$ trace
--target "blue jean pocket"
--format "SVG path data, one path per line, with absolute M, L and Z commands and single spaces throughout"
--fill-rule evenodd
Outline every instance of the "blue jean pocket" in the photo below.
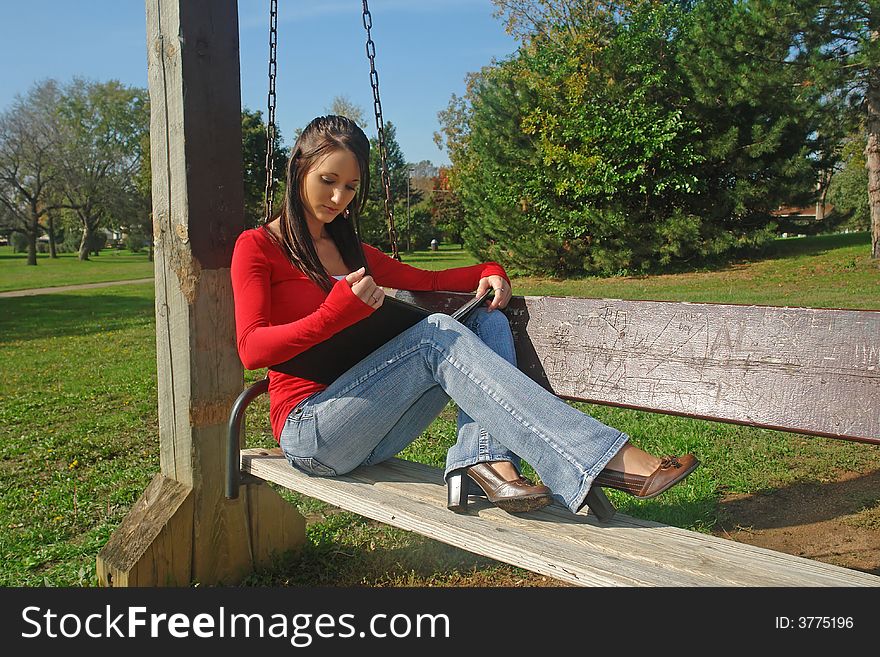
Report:
M 336 470 L 325 465 L 313 457 L 299 457 L 290 455 L 286 455 L 289 462 L 298 469 L 309 474 L 318 476 L 331 477 L 337 476 Z
M 313 409 L 306 404 L 300 404 L 288 417 L 281 435 L 280 444 L 287 459 L 292 466 L 308 474 L 328 477 L 337 475 L 336 470 L 326 465 L 314 456 L 319 453 L 316 421 Z

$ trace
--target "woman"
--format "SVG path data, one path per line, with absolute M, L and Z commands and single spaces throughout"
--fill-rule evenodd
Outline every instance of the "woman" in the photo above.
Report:
M 287 360 L 362 319 L 383 305 L 383 286 L 409 290 L 494 291 L 493 301 L 462 324 L 443 314 L 432 315 L 390 341 L 327 386 L 270 370 L 270 415 L 274 434 L 292 466 L 314 475 L 335 476 L 394 456 L 422 433 L 452 398 L 460 408 L 457 441 L 447 454 L 446 473 L 450 510 L 465 511 L 470 482 L 475 482 L 492 503 L 510 512 L 530 511 L 558 499 L 575 512 L 592 501 L 591 485 L 612 487 L 643 498 L 655 496 L 686 477 L 699 464 L 693 456 L 657 458 L 631 445 L 626 435 L 576 410 L 517 370 L 507 317 L 495 310 L 506 307 L 513 293 L 504 268 L 493 262 L 435 272 L 423 271 L 403 264 L 360 242 L 355 227 L 369 187 L 369 142 L 361 129 L 346 117 L 330 116 L 313 119 L 296 142 L 288 165 L 286 194 L 281 215 L 258 229 L 245 231 L 238 239 L 231 263 L 239 354 L 246 369 L 269 367 Z M 519 474 L 520 455 L 531 464 L 544 484 L 534 485 Z

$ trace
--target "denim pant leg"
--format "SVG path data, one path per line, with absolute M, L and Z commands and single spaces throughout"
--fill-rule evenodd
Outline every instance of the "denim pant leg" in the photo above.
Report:
M 301 404 L 289 417 L 281 436 L 281 444 L 291 462 L 306 470 L 325 475 L 341 474 L 356 468 L 374 451 L 379 437 L 385 437 L 416 400 L 438 385 L 480 426 L 490 427 L 499 441 L 529 462 L 555 495 L 574 512 L 581 507 L 594 478 L 627 441 L 627 435 L 580 412 L 540 386 L 484 344 L 474 333 L 447 315 L 434 314 L 398 336 L 352 368 L 330 386 Z
M 557 499 L 576 512 L 581 507 L 595 477 L 628 440 L 628 436 L 576 409 L 544 388 L 503 358 L 490 350 L 466 327 L 446 315 L 436 314 L 419 324 L 425 328 L 420 340 L 426 364 L 436 380 L 465 413 L 482 426 L 491 428 L 497 440 L 529 462 Z
M 474 463 L 473 455 L 478 454 L 477 462 L 510 461 L 519 471 L 521 464 L 519 457 L 498 441 L 483 427 L 476 422 L 463 411 L 459 409 L 458 420 L 457 442 L 447 451 L 446 468 L 447 473 Z M 463 324 L 471 330 L 494 352 L 515 366 L 516 356 L 513 338 L 507 318 L 501 311 L 488 312 L 484 306 L 472 313 Z
M 359 466 L 378 463 L 396 455 L 417 438 L 447 405 L 450 399 L 444 390 L 433 381 L 409 376 L 407 363 L 413 352 L 404 348 L 396 353 L 393 340 L 347 371 L 325 390 L 310 397 L 295 408 L 287 418 L 280 437 L 280 446 L 292 465 L 311 474 L 326 476 L 334 476 L 348 472 Z
M 381 438 L 373 450 L 363 461 L 361 465 L 369 465 L 379 463 L 397 455 L 424 432 L 450 401 L 449 397 L 438 384 L 429 389 L 408 408 L 385 436 Z
M 376 464 L 395 456 L 422 434 L 446 406 L 451 399 L 438 384 L 425 392 L 401 390 L 394 403 L 395 412 L 405 409 L 385 435 L 379 438 L 373 449 L 364 459 L 361 465 Z M 447 454 L 447 472 L 483 461 L 510 461 L 519 469 L 520 459 L 503 445 L 494 440 L 486 431 L 464 413 L 459 410 L 457 441 Z M 494 351 L 515 365 L 515 351 L 509 323 L 501 312 L 488 313 L 482 308 L 474 312 L 468 319 L 467 325 Z M 313 473 L 330 474 L 331 468 L 297 456 L 296 466 Z M 302 422 L 302 417 L 295 411 L 289 419 L 291 428 L 297 428 Z M 406 407 L 408 399 L 412 405 Z

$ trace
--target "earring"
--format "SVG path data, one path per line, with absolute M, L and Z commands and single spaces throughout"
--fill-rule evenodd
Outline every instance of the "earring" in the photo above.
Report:
M 350 214 L 350 209 L 348 208 L 346 208 L 343 213 L 343 215 L 345 218 L 349 218 Z

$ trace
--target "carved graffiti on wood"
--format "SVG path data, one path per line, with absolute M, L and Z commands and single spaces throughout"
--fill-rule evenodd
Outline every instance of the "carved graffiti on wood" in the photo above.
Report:
M 511 321 L 520 368 L 541 384 L 566 398 L 814 433 L 863 439 L 880 443 L 880 312 L 714 304 L 549 297 L 514 298 L 505 313 Z M 447 311 L 461 304 L 462 296 L 451 295 L 433 309 Z M 409 297 L 419 303 L 418 294 Z

